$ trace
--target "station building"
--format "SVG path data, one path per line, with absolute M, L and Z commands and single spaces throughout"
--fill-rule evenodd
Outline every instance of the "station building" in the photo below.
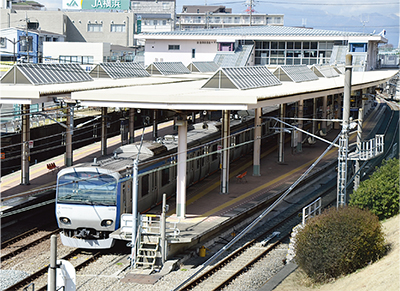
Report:
M 352 53 L 355 64 L 363 71 L 378 69 L 378 44 L 387 43 L 387 39 L 381 35 L 366 33 L 347 32 L 313 29 L 278 26 L 247 26 L 245 27 L 164 32 L 152 33 L 144 33 L 136 37 L 145 42 L 145 64 L 148 65 L 156 61 L 173 62 L 180 61 L 187 65 L 195 61 L 213 61 L 221 66 L 256 65 L 290 65 L 337 64 L 344 63 L 346 53 Z

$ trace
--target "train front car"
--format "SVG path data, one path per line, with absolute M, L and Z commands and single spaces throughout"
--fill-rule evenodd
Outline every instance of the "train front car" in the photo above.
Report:
M 108 236 L 110 233 L 117 229 L 119 224 L 118 205 L 118 188 L 119 174 L 108 170 L 95 167 L 78 167 L 63 169 L 58 173 L 56 195 L 56 217 L 59 228 L 63 230 L 60 234 L 62 243 L 67 246 L 88 249 L 106 249 L 112 247 L 114 240 Z

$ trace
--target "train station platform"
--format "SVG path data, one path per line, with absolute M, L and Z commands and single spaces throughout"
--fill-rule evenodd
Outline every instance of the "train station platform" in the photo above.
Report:
M 178 235 L 170 237 L 168 241 L 168 256 L 181 255 L 183 251 L 199 247 L 208 239 L 225 229 L 230 232 L 235 229 L 235 224 L 229 223 L 239 216 L 245 213 L 250 209 L 273 197 L 278 196 L 287 190 L 312 164 L 327 148 L 330 144 L 317 140 L 315 144 L 304 144 L 301 152 L 297 152 L 290 147 L 290 142 L 286 143 L 284 151 L 284 163 L 278 163 L 278 151 L 277 146 L 264 148 L 261 157 L 260 176 L 253 176 L 252 152 L 236 161 L 230 164 L 229 194 L 221 194 L 220 187 L 220 174 L 214 174 L 188 188 L 186 195 L 186 215 L 184 219 L 177 217 L 176 212 L 176 197 L 170 198 L 167 202 L 169 209 L 166 216 L 167 228 L 178 229 Z M 336 168 L 338 161 L 337 148 L 333 147 L 309 174 L 324 174 L 329 166 Z M 383 103 L 373 109 L 364 120 L 365 129 L 363 133 L 366 137 L 374 128 L 373 124 L 377 125 L 377 121 L 383 114 Z M 329 141 L 333 141 L 341 131 L 333 129 L 323 138 Z M 301 198 L 289 194 L 285 199 L 286 203 L 294 204 Z M 115 239 L 130 240 L 117 231 L 112 234 Z M 161 205 L 150 210 L 148 214 L 161 214 Z M 350 143 L 355 142 L 357 134 L 352 134 L 350 138 Z M 274 218 L 275 213 L 270 213 L 266 219 Z M 242 178 L 238 180 L 237 175 L 248 173 Z M 249 220 L 241 222 L 246 225 L 253 221 Z M 194 254 L 189 252 L 183 256 L 190 257 Z M 277 206 L 277 210 L 284 206 Z M 237 224 L 237 229 L 241 228 Z M 173 233 L 171 229 L 169 234 Z
M 30 185 L 21 185 L 21 170 L 1 177 L 1 200 L 0 211 L 4 211 L 34 199 L 42 193 L 54 187 L 56 183 L 57 172 L 64 168 L 64 155 L 60 155 L 30 166 L 29 179 Z M 74 165 L 81 163 L 94 161 L 92 160 L 101 156 L 101 142 L 97 142 L 72 151 L 73 155 Z M 121 140 L 121 136 L 118 135 L 107 139 L 107 153 L 111 154 L 116 149 L 122 145 Z M 169 121 L 158 124 L 158 132 L 159 136 L 172 133 L 173 121 Z M 149 126 L 145 130 L 144 140 L 148 140 L 152 139 L 153 126 Z M 135 141 L 140 140 L 142 133 L 142 128 L 135 130 Z M 52 170 L 47 167 L 52 164 L 56 165 Z
M 175 213 L 176 205 L 175 196 L 167 201 L 170 210 L 167 214 L 167 223 L 180 231 L 169 243 L 169 253 L 176 254 L 182 250 L 198 245 L 225 227 L 236 217 L 265 200 L 282 193 L 300 177 L 308 168 L 325 150 L 330 144 L 317 140 L 313 145 L 304 144 L 300 153 L 290 147 L 290 142 L 286 143 L 284 151 L 284 163 L 278 163 L 278 154 L 277 143 L 262 149 L 260 168 L 260 176 L 253 176 L 252 152 L 230 164 L 230 180 L 227 194 L 221 194 L 220 187 L 220 175 L 216 174 L 208 176 L 200 182 L 189 187 L 186 194 L 186 215 L 184 219 L 178 218 Z M 56 170 L 48 170 L 47 164 L 54 163 L 62 168 L 64 156 L 58 156 L 30 167 L 30 185 L 20 185 L 20 175 L 19 171 L 1 178 L 2 196 L 1 212 L 35 197 L 34 193 L 38 193 L 46 187 L 53 186 L 56 182 Z M 93 161 L 93 158 L 100 156 L 100 142 L 74 151 L 74 164 Z M 312 173 L 317 172 L 323 173 L 327 166 L 337 164 L 337 148 L 333 147 L 314 169 Z M 376 123 L 378 117 L 382 115 L 383 104 L 378 104 L 368 115 L 364 120 L 364 127 L 373 129 L 370 123 Z M 110 153 L 121 145 L 120 135 L 107 140 L 107 152 Z M 159 124 L 159 137 L 172 130 L 173 121 Z M 339 134 L 340 130 L 334 128 L 323 138 L 331 142 Z M 149 211 L 156 215 L 161 213 L 161 205 Z M 145 132 L 151 139 L 152 127 L 148 127 Z M 284 200 L 288 203 L 297 203 L 289 196 Z M 141 130 L 135 131 L 135 137 L 140 136 Z M 248 173 L 238 180 L 237 175 Z M 355 141 L 355 134 L 350 138 Z M 362 133 L 367 135 L 367 130 Z M 228 226 L 234 229 L 236 226 Z

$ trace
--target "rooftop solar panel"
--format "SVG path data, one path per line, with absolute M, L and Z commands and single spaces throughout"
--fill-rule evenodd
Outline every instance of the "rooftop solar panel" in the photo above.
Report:
M 264 66 L 253 66 L 249 67 L 231 67 L 221 68 L 204 84 L 202 88 L 236 88 L 242 90 L 279 85 L 282 83 Z
M 188 68 L 184 66 L 185 65 L 181 62 L 154 62 L 145 69 L 151 74 L 173 75 L 182 74 L 190 74 L 190 72 Z
M 58 84 L 62 83 L 79 82 L 90 81 L 94 80 L 77 64 L 17 64 L 13 69 L 21 73 L 27 80 L 21 80 L 21 83 L 30 83 L 34 85 Z M 7 78 L 5 74 L 4 79 L 6 83 L 13 79 L 8 76 Z
M 142 65 L 142 64 L 134 62 L 121 63 L 117 63 L 113 62 L 114 63 L 101 63 L 94 68 L 89 74 L 93 77 L 101 78 L 104 77 L 108 77 L 114 79 L 127 78 L 142 77 L 146 77 L 151 76 Z
M 307 81 L 318 80 L 318 76 L 310 69 L 305 65 L 283 65 L 285 66 L 280 66 L 275 70 L 273 74 L 278 77 L 278 79 L 282 81 L 284 80 L 288 81 L 289 80 L 295 82 L 302 82 Z

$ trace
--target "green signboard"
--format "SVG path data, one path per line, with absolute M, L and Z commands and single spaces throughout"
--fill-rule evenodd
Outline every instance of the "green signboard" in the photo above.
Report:
M 63 0 L 63 9 L 74 10 L 94 10 L 92 9 L 101 10 L 129 10 L 130 8 L 130 0 Z

